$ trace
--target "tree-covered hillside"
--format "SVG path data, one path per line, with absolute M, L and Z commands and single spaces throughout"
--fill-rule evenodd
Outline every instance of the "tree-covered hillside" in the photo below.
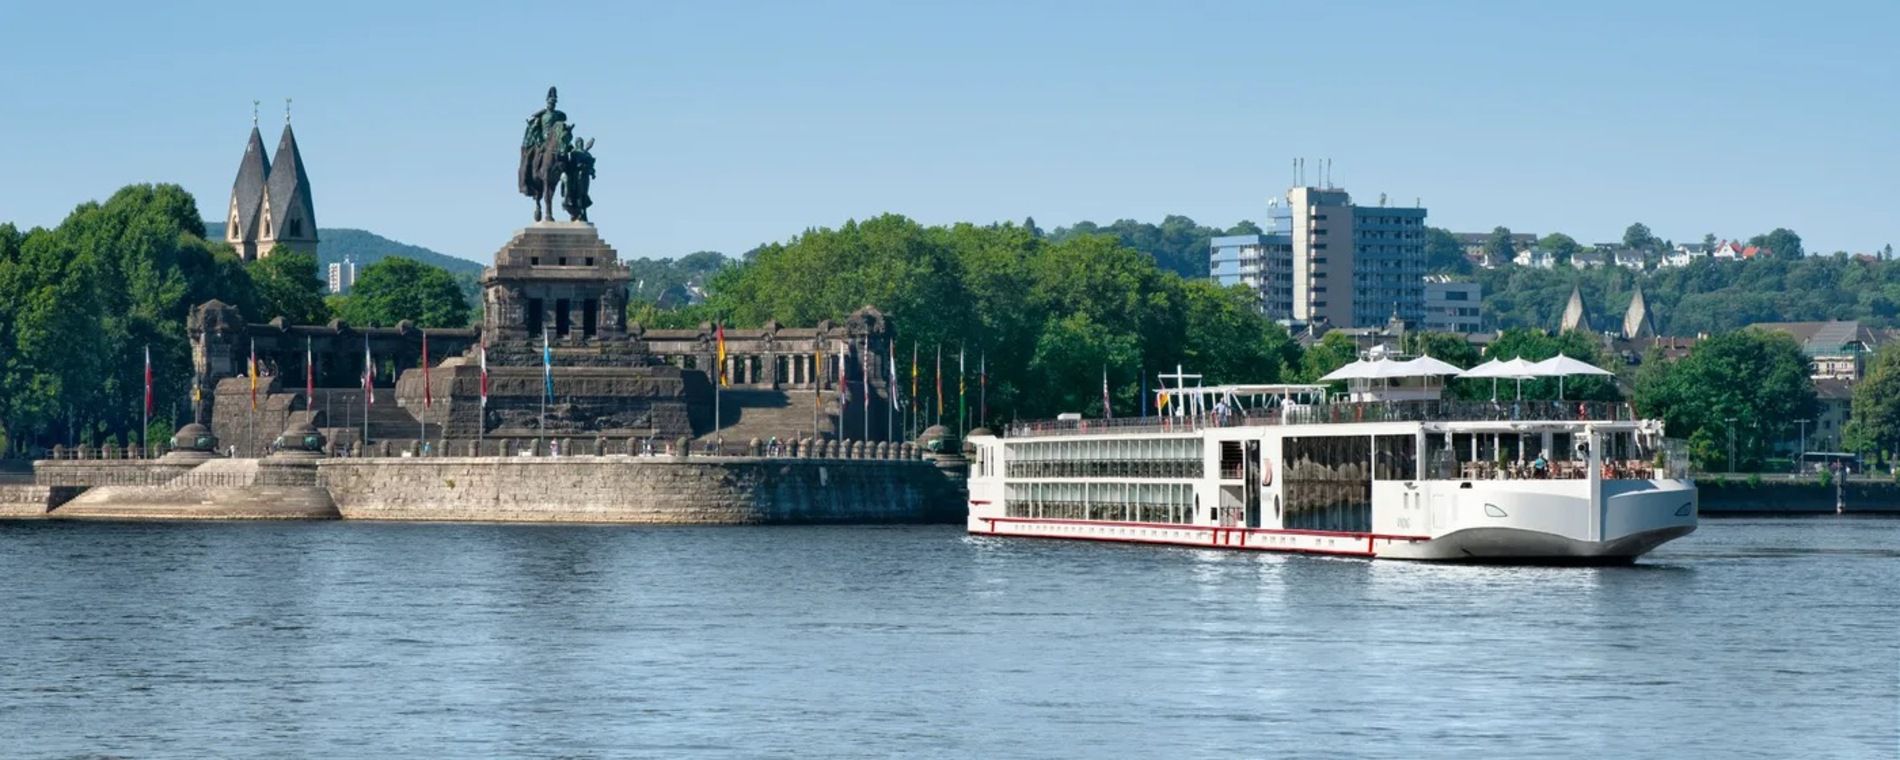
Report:
M 1060 243 L 1081 235 L 1107 234 L 1114 236 L 1122 245 L 1151 256 L 1161 268 L 1187 278 L 1206 278 L 1209 274 L 1209 241 L 1216 236 L 1260 233 L 1261 229 L 1251 221 L 1244 220 L 1225 230 L 1200 225 L 1190 218 L 1178 215 L 1169 215 L 1158 225 L 1123 218 L 1103 227 L 1087 220 L 1068 227 L 1060 227 L 1049 234 L 1050 241 Z M 1032 219 L 1025 222 L 1024 226 L 1037 233 Z
M 1526 327 L 1555 329 L 1573 286 L 1579 287 L 1599 330 L 1618 326 L 1636 288 L 1640 284 L 1659 332 L 1685 336 L 1728 332 L 1756 322 L 1857 319 L 1879 327 L 1900 325 L 1900 262 L 1835 255 L 1738 261 L 1701 260 L 1689 266 L 1641 272 L 1615 267 L 1581 270 L 1560 266 L 1551 270 L 1511 266 L 1474 273 L 1483 286 L 1485 317 L 1498 328 Z

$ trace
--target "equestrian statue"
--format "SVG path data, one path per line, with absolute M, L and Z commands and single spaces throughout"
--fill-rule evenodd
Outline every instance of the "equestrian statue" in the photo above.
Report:
M 594 176 L 593 140 L 581 141 L 574 134 L 565 114 L 557 108 L 557 90 L 550 86 L 545 107 L 528 117 L 522 142 L 518 178 L 518 190 L 535 201 L 535 222 L 554 220 L 554 201 L 558 189 L 561 194 L 561 204 L 571 221 L 587 221 L 587 208 L 593 204 L 587 192 Z

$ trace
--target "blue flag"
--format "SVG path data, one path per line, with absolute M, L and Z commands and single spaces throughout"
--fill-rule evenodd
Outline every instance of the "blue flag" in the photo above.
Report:
M 544 344 L 543 358 L 544 370 L 544 397 L 550 400 L 554 398 L 554 389 L 551 372 L 552 362 L 551 346 L 548 339 L 546 329 L 544 328 L 543 340 Z

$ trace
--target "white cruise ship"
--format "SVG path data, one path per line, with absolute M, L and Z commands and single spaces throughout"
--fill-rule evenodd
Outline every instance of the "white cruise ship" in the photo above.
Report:
M 1622 564 L 1697 528 L 1698 500 L 1679 442 L 1664 440 L 1661 421 L 1634 419 L 1626 403 L 1443 400 L 1435 378 L 1460 370 L 1428 358 L 1404 362 L 1380 358 L 1358 362 L 1327 377 L 1349 377 L 1351 392 L 1331 399 L 1321 385 L 1198 386 L 1197 375 L 1167 374 L 1154 400 L 1162 415 L 1133 419 L 1060 421 L 1012 426 L 1000 436 L 979 428 L 968 439 L 970 462 L 968 532 L 979 535 L 1071 539 L 1438 561 L 1580 564 Z M 1521 369 L 1515 374 L 1477 375 L 1519 380 L 1537 376 Z

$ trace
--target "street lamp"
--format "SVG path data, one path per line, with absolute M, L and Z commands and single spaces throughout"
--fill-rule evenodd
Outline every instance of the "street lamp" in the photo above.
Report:
M 1736 418 L 1730 418 L 1725 418 L 1728 428 L 1729 445 L 1728 458 L 1728 473 L 1735 473 L 1735 432 L 1734 425 Z
M 1797 472 L 1801 469 L 1802 461 L 1805 455 L 1805 427 L 1813 420 L 1809 419 L 1800 419 L 1796 421 L 1800 427 L 1800 444 L 1795 460 L 1796 464 L 1795 468 Z

